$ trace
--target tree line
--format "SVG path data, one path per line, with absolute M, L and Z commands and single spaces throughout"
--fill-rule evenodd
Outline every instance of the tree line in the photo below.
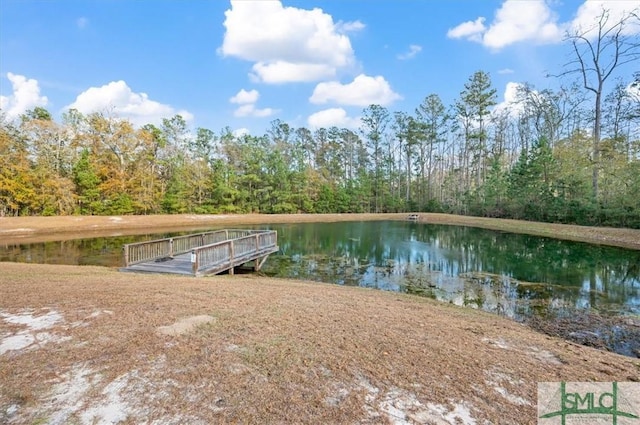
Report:
M 498 108 L 496 91 L 487 72 L 479 70 L 469 77 L 452 106 L 444 104 L 438 94 L 428 94 L 413 112 L 393 111 L 376 104 L 363 109 L 359 128 L 295 128 L 277 119 L 263 135 L 234 135 L 228 127 L 217 133 L 205 128 L 190 129 L 181 115 L 163 119 L 161 125 L 148 124 L 136 129 L 130 121 L 102 113 L 83 114 L 69 109 L 57 123 L 46 109 L 38 107 L 26 112 L 16 123 L 0 118 L 0 216 L 89 214 L 228 213 L 342 213 L 426 211 L 556 222 L 640 228 L 640 90 L 640 73 L 604 85 L 614 68 L 589 66 L 589 57 L 580 55 L 585 44 L 574 44 L 577 65 L 564 73 L 577 72 L 580 78 L 557 89 L 538 89 L 525 83 L 517 87 L 517 102 Z M 614 55 L 637 53 L 624 38 L 617 45 L 608 33 L 603 36 Z M 616 67 L 630 57 L 616 57 Z M 602 73 L 590 76 L 592 68 Z

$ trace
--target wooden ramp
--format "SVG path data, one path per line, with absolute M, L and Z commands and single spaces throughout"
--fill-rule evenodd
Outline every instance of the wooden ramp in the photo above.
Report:
M 270 254 L 278 251 L 276 231 L 254 230 L 223 230 L 123 245 L 124 267 L 119 270 L 130 272 L 167 273 L 197 276 L 209 274 L 217 274 L 228 270 L 232 275 L 234 268 L 250 262 L 254 262 L 254 270 L 259 270 Z

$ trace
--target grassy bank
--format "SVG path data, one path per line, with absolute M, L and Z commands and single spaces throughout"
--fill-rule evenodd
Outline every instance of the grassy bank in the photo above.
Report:
M 107 268 L 0 263 L 0 289 L 0 423 L 86 423 L 106 421 L 177 423 L 445 423 L 484 423 L 520 424 L 536 422 L 537 381 L 627 381 L 640 379 L 640 361 L 543 335 L 504 318 L 408 295 L 358 288 L 278 280 L 250 275 L 201 278 L 123 274 Z M 184 319 L 206 316 L 208 321 L 192 327 Z

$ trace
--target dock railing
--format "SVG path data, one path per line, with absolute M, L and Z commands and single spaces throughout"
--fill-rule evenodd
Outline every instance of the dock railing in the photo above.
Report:
M 267 231 L 244 229 L 227 229 L 223 230 L 214 231 L 149 241 L 127 244 L 123 246 L 124 260 L 124 267 L 144 262 L 163 259 L 190 252 L 195 248 L 206 246 L 217 243 L 255 235 L 257 237 L 266 233 L 271 233 L 271 231 Z
M 267 255 L 277 249 L 277 231 L 250 231 L 251 234 L 243 236 L 241 231 L 229 231 L 229 239 L 224 241 L 192 249 L 191 253 L 192 273 L 197 276 L 200 270 L 209 270 L 221 266 L 227 265 L 231 267 L 256 258 L 263 254 Z

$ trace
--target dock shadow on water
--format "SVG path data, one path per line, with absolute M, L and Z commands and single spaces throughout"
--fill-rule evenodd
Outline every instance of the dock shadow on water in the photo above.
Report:
M 408 293 L 462 306 L 484 310 L 525 323 L 543 332 L 583 344 L 633 357 L 640 357 L 640 251 L 464 227 L 411 222 L 390 221 L 380 222 L 308 223 L 245 227 L 277 230 L 280 253 L 269 256 L 262 273 L 274 277 L 302 279 Z M 181 234 L 164 232 L 150 235 L 83 239 L 25 245 L 0 245 L 0 261 L 33 262 L 55 264 L 86 264 L 118 267 L 122 265 L 122 244 Z

